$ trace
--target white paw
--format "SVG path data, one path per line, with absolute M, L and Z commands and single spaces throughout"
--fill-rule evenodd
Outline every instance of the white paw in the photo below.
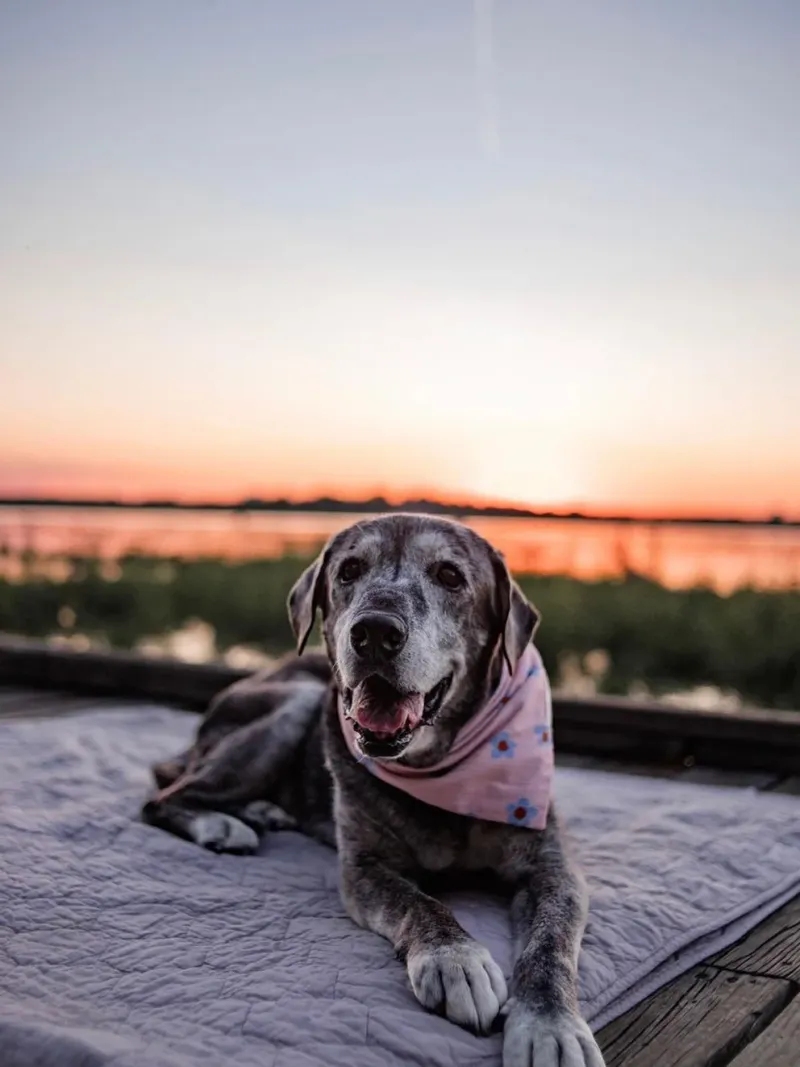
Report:
M 503 1055 L 503 1067 L 585 1067 L 604 1067 L 604 1059 L 587 1023 L 578 1015 L 567 1012 L 553 1015 L 539 1014 L 515 1004 L 510 1010 L 504 1028 Z
M 507 998 L 506 984 L 502 971 L 485 948 L 475 941 L 418 949 L 409 953 L 407 960 L 407 968 L 413 991 L 421 1004 L 430 1010 L 440 1012 L 453 1022 L 478 1032 L 488 1032 Z
M 215 852 L 253 853 L 257 848 L 260 841 L 255 831 L 233 816 L 215 812 L 194 816 L 189 824 L 188 831 L 192 839 L 201 846 Z

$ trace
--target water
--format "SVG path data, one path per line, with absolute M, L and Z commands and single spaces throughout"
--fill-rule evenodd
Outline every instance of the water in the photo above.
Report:
M 627 567 L 674 588 L 708 583 L 723 592 L 746 585 L 764 589 L 800 588 L 800 528 L 725 526 L 669 526 L 640 523 L 596 523 L 568 520 L 479 518 L 469 523 L 502 550 L 514 571 L 566 575 L 586 579 L 620 575 Z M 259 557 L 276 557 L 289 552 L 308 554 L 332 534 L 359 516 L 319 513 L 252 513 L 26 507 L 0 507 L 0 541 L 13 555 L 27 549 L 43 555 L 88 555 L 113 559 L 130 552 L 177 557 L 219 557 L 232 560 Z

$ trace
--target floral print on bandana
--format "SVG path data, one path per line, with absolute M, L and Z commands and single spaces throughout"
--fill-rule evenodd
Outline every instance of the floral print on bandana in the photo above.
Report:
M 512 825 L 521 826 L 527 826 L 530 820 L 534 819 L 538 813 L 538 809 L 529 802 L 528 798 L 520 798 L 519 800 L 507 806 L 508 823 Z
M 504 731 L 497 734 L 491 739 L 492 755 L 492 759 L 508 759 L 513 758 L 516 747 L 516 743 L 508 732 Z

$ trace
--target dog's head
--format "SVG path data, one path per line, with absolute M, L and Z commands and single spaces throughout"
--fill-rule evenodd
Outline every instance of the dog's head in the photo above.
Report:
M 504 660 L 513 669 L 535 631 L 539 616 L 511 578 L 501 555 L 484 539 L 465 526 L 449 520 L 416 515 L 396 514 L 359 522 L 333 537 L 317 560 L 301 576 L 288 597 L 289 616 L 301 651 L 312 631 L 317 610 L 322 612 L 325 643 L 342 695 L 346 714 L 351 718 L 360 748 L 366 756 L 424 765 L 442 757 L 459 728 L 480 705 L 499 678 Z

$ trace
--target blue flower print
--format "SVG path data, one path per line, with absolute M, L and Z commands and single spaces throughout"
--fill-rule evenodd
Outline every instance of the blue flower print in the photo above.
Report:
M 539 745 L 548 745 L 552 744 L 552 727 L 548 724 L 541 724 L 534 727 L 534 733 Z
M 512 825 L 519 826 L 527 826 L 538 815 L 538 809 L 529 802 L 528 798 L 521 798 L 515 802 L 507 805 L 507 822 Z
M 513 740 L 508 732 L 503 731 L 497 734 L 491 739 L 492 751 L 492 759 L 499 759 L 503 758 L 508 759 L 513 758 L 517 743 Z

